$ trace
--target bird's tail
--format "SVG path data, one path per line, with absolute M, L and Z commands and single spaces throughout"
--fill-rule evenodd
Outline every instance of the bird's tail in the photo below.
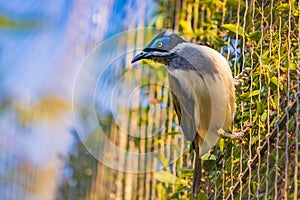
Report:
M 202 172 L 201 157 L 200 159 L 199 154 L 197 150 L 195 148 L 195 156 L 194 167 L 193 180 L 193 184 L 192 188 L 193 196 L 196 197 L 197 197 L 197 196 L 199 192 L 201 187 L 201 182 Z

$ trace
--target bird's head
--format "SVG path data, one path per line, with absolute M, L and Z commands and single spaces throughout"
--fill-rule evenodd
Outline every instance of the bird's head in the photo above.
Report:
M 156 61 L 154 62 L 159 62 L 165 64 L 167 64 L 174 54 L 176 54 L 176 46 L 181 43 L 185 42 L 183 39 L 174 33 L 170 31 L 163 31 L 156 36 L 142 51 L 142 52 L 138 54 L 133 58 L 132 63 L 144 59 L 148 59 Z

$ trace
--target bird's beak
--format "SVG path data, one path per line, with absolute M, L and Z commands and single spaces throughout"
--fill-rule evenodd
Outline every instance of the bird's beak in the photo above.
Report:
M 139 60 L 148 58 L 152 55 L 151 52 L 142 51 L 142 52 L 138 54 L 132 59 L 131 63 L 133 63 L 139 61 Z

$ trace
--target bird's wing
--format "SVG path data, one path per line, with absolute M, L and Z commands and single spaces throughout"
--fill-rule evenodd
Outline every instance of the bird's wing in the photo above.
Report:
M 175 94 L 171 91 L 172 97 L 173 107 L 174 105 L 175 111 L 176 113 L 180 124 L 181 120 L 181 110 L 179 101 Z
M 174 107 L 180 123 L 180 125 L 185 136 L 189 141 L 193 141 L 194 140 L 196 135 L 197 135 L 197 128 L 194 117 L 194 105 L 195 103 L 193 98 L 188 94 L 186 90 L 183 89 L 176 78 L 170 75 L 169 76 L 169 80 L 170 86 L 172 93 Z

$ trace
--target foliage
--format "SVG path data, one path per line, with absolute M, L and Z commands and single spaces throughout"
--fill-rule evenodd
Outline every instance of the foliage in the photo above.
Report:
M 295 0 L 290 4 L 277 1 L 262 2 L 233 0 L 227 1 L 212 0 L 208 1 L 198 1 L 159 1 L 159 15 L 157 23 L 165 28 L 173 29 L 187 35 L 192 43 L 209 42 L 212 47 L 222 52 L 228 59 L 234 75 L 239 74 L 244 68 L 248 67 L 252 70 L 246 74 L 248 79 L 239 84 L 236 95 L 237 110 L 234 123 L 235 131 L 239 131 L 248 123 L 253 123 L 250 134 L 246 135 L 242 143 L 225 139 L 221 139 L 218 146 L 212 150 L 213 159 L 204 160 L 205 177 L 203 181 L 203 191 L 209 196 L 216 194 L 223 198 L 229 194 L 229 187 L 240 181 L 239 177 L 257 153 L 257 148 L 261 146 L 264 141 L 268 141 L 267 134 L 276 128 L 278 120 L 282 118 L 286 109 L 296 98 L 299 74 L 298 21 L 299 11 Z M 297 119 L 292 113 L 289 117 L 290 121 L 286 128 L 291 134 L 285 138 L 286 130 L 278 131 L 279 146 L 274 145 L 275 140 L 269 141 L 268 146 L 272 148 L 267 156 L 263 155 L 252 174 L 251 180 L 243 185 L 240 197 L 245 197 L 249 196 L 259 198 L 266 195 L 268 197 L 274 195 L 274 187 L 267 184 L 275 181 L 275 164 L 279 161 L 279 172 L 285 171 L 283 155 L 285 150 L 291 158 L 294 150 L 289 148 L 276 153 L 276 148 L 282 148 L 287 142 L 294 145 L 295 123 Z M 173 185 L 164 184 L 168 197 L 187 198 L 190 192 L 190 181 L 188 187 L 172 190 Z M 187 173 L 177 170 L 177 178 L 184 179 L 190 179 L 191 172 Z M 277 179 L 279 188 L 284 188 L 283 174 L 281 173 Z M 292 180 L 293 173 L 289 172 L 288 177 Z M 293 192 L 293 184 L 289 183 L 292 188 L 289 192 Z M 182 190 L 188 190 L 188 193 L 183 193 Z M 278 195 L 284 195 L 278 190 Z M 176 166 L 180 170 L 183 166 Z M 209 167 L 205 167 L 209 163 Z

